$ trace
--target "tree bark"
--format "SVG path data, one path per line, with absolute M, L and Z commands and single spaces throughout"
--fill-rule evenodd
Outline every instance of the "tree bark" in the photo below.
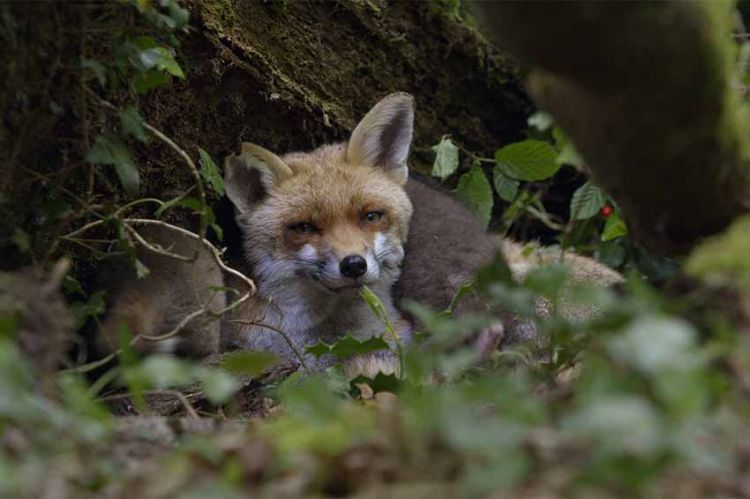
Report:
M 615 4 L 602 2 L 474 2 L 481 21 L 493 41 L 536 67 L 527 83 L 531 94 L 542 109 L 548 110 L 571 137 L 599 183 L 612 195 L 623 211 L 631 234 L 646 247 L 671 254 L 689 251 L 700 239 L 718 232 L 750 207 L 749 161 L 746 116 L 731 85 L 733 72 L 731 29 L 732 4 L 727 2 L 660 2 Z

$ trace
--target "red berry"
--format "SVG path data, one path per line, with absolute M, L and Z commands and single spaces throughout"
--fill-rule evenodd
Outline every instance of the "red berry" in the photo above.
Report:
M 614 211 L 613 207 L 610 205 L 605 205 L 601 208 L 600 212 L 602 216 L 606 218 L 610 216 Z

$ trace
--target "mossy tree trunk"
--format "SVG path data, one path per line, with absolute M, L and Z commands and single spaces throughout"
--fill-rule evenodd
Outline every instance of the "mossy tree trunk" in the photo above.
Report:
M 550 112 L 573 139 L 599 183 L 615 198 L 625 215 L 631 234 L 648 247 L 672 254 L 690 250 L 700 239 L 723 230 L 734 218 L 750 209 L 750 156 L 746 118 L 733 89 L 732 2 L 658 2 L 613 4 L 605 2 L 475 2 L 482 26 L 500 48 L 510 50 L 536 68 L 529 79 L 529 90 L 540 107 Z

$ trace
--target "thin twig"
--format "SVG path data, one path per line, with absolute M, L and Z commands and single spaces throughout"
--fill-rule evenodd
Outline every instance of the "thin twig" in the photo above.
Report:
M 188 396 L 177 390 L 166 390 L 162 389 L 160 390 L 148 390 L 143 392 L 144 395 L 166 395 L 175 397 L 179 400 L 190 417 L 200 419 L 200 417 L 193 407 L 188 398 Z M 99 398 L 98 400 L 103 401 L 119 400 L 120 399 L 132 398 L 132 393 L 122 393 L 120 394 L 107 395 Z
M 309 374 L 310 370 L 305 361 L 302 355 L 285 332 L 275 327 L 262 323 L 247 320 L 235 319 L 230 319 L 228 322 L 255 326 L 268 329 L 280 335 L 286 342 L 288 346 L 297 358 L 305 371 Z

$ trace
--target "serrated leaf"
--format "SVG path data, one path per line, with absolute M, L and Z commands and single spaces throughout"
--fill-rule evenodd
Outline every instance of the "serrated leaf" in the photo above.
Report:
M 437 177 L 444 180 L 454 173 L 458 167 L 459 163 L 458 148 L 448 137 L 443 137 L 439 143 L 431 148 L 436 154 L 432 170 L 432 176 Z
M 600 188 L 589 181 L 588 181 L 575 191 L 571 199 L 570 208 L 570 220 L 582 220 L 590 218 L 597 214 L 606 202 L 605 196 L 603 192 Z
M 86 160 L 95 164 L 105 164 L 114 166 L 119 179 L 123 187 L 127 193 L 132 195 L 137 194 L 140 186 L 140 177 L 136 166 L 131 157 L 127 146 L 117 137 L 106 135 L 102 135 L 97 138 L 95 143 L 86 155 Z
M 305 352 L 319 357 L 326 354 L 332 354 L 337 357 L 342 358 L 346 358 L 355 355 L 359 355 L 381 350 L 389 350 L 390 348 L 387 342 L 381 337 L 373 337 L 363 340 L 358 340 L 350 335 L 346 335 L 335 343 L 329 344 L 322 342 L 305 347 Z
M 126 134 L 130 134 L 140 141 L 145 143 L 148 139 L 148 135 L 143 125 L 143 119 L 136 108 L 133 106 L 129 106 L 119 113 L 119 115 L 122 131 Z
M 279 362 L 279 358 L 271 353 L 257 351 L 239 351 L 230 353 L 225 356 L 220 364 L 222 368 L 231 373 L 256 377 L 263 373 L 265 370 Z
M 200 161 L 201 167 L 200 174 L 211 186 L 216 193 L 220 196 L 224 196 L 224 179 L 219 169 L 209 154 L 203 149 L 199 147 Z
M 532 181 L 544 180 L 552 176 L 559 170 L 560 166 L 555 160 L 557 155 L 553 147 L 545 142 L 534 140 L 526 140 L 505 146 L 496 152 L 495 157 L 497 165 L 504 174 L 517 180 Z
M 517 196 L 520 184 L 520 181 L 510 178 L 504 174 L 500 168 L 496 165 L 493 171 L 493 180 L 496 192 L 501 199 L 508 202 L 513 202 Z
M 604 242 L 612 240 L 618 237 L 624 236 L 628 233 L 626 224 L 616 213 L 612 213 L 607 219 L 604 229 L 601 236 L 601 240 Z
M 486 228 L 490 220 L 493 203 L 492 189 L 482 168 L 476 163 L 468 172 L 461 176 L 457 185 L 456 194 L 459 199 L 471 210 L 477 215 L 483 227 Z

